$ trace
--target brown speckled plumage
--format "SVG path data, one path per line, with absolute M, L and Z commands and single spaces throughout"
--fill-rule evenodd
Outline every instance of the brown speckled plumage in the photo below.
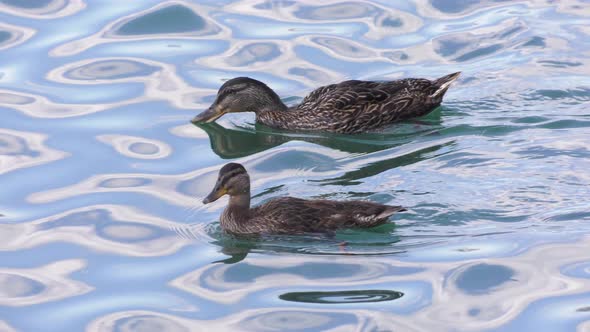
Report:
M 350 134 L 364 132 L 406 119 L 426 115 L 440 105 L 444 95 L 450 85 L 461 73 L 457 72 L 432 81 L 425 79 L 416 79 L 412 78 L 394 81 L 380 82 L 352 80 L 321 87 L 311 93 L 298 105 L 291 107 L 284 105 L 276 93 L 262 82 L 246 77 L 238 77 L 225 82 L 219 90 L 216 100 L 210 108 L 193 119 L 194 122 L 210 122 L 228 112 L 255 112 L 257 122 L 276 128 L 292 130 L 336 132 Z
M 290 197 L 284 197 L 276 198 L 254 208 L 250 208 L 250 199 L 249 176 L 241 164 L 231 163 L 226 165 L 220 170 L 217 182 L 211 194 L 204 200 L 205 204 L 215 200 L 225 194 L 231 195 L 229 204 L 220 217 L 221 226 L 227 232 L 235 234 L 296 234 L 332 232 L 338 229 L 347 228 L 366 228 L 375 226 L 385 223 L 392 214 L 406 210 L 399 206 L 391 206 L 365 201 L 357 201 L 308 200 Z

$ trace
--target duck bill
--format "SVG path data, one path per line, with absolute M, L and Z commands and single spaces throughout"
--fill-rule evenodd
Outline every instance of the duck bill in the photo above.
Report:
M 206 110 L 194 117 L 191 121 L 193 123 L 209 123 L 214 121 L 226 113 L 223 112 L 218 110 L 218 108 L 214 106 L 211 106 Z
M 207 204 L 215 201 L 227 193 L 228 192 L 224 189 L 219 189 L 215 188 L 203 201 L 203 204 Z

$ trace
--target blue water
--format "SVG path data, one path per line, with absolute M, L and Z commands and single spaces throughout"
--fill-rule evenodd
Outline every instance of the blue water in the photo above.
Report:
M 590 2 L 583 0 L 555 1 L 279 1 L 163 1 L 1 0 L 0 5 L 0 233 L 0 331 L 590 331 Z M 254 125 L 254 114 L 227 114 L 215 124 L 196 128 L 188 120 L 210 105 L 222 81 L 237 76 L 249 76 L 266 82 L 288 103 L 295 103 L 316 87 L 348 79 L 384 80 L 405 77 L 435 78 L 458 70 L 464 73 L 447 93 L 443 106 L 422 119 L 357 136 L 291 133 Z M 283 195 L 311 198 L 362 199 L 405 206 L 410 211 L 393 216 L 391 224 L 370 230 L 349 230 L 338 233 L 336 241 L 311 237 L 275 237 L 256 241 L 231 238 L 221 232 L 217 221 L 227 199 L 203 207 L 201 200 L 213 186 L 219 167 L 231 160 L 243 163 L 250 172 L 255 204 Z

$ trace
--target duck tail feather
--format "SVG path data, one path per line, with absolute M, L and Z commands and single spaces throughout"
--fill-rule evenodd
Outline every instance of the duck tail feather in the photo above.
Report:
M 408 210 L 400 206 L 386 206 L 385 210 L 381 212 L 376 216 L 378 219 L 387 218 L 394 214 L 394 213 L 406 211 Z
M 461 72 L 457 72 L 450 74 L 437 79 L 434 81 L 434 85 L 438 87 L 438 89 L 429 97 L 434 98 L 440 96 L 442 97 L 449 87 L 452 82 L 453 82 L 460 76 Z

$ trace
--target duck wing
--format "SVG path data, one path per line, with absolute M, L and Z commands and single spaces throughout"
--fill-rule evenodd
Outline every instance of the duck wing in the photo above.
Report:
M 395 92 L 381 89 L 380 83 L 367 81 L 350 80 L 336 84 L 321 87 L 315 90 L 303 99 L 303 101 L 297 106 L 297 110 L 315 114 L 317 116 L 322 116 L 333 117 L 336 112 L 343 116 L 349 116 L 363 110 L 369 105 L 384 102 Z
M 454 73 L 432 81 L 425 79 L 407 79 L 384 82 L 363 81 L 351 80 L 318 88 L 305 97 L 297 109 L 305 115 L 312 116 L 316 128 L 345 133 L 353 133 L 363 131 L 405 119 L 424 115 L 428 113 L 441 103 L 443 97 L 451 82 L 457 78 L 460 73 Z
M 284 197 L 272 200 L 251 210 L 250 226 L 258 225 L 260 232 L 272 234 L 294 234 L 330 232 L 341 228 L 362 227 L 366 228 L 384 224 L 393 213 L 406 210 L 398 206 L 391 206 L 363 201 L 341 201 L 319 200 L 310 200 L 288 197 Z

